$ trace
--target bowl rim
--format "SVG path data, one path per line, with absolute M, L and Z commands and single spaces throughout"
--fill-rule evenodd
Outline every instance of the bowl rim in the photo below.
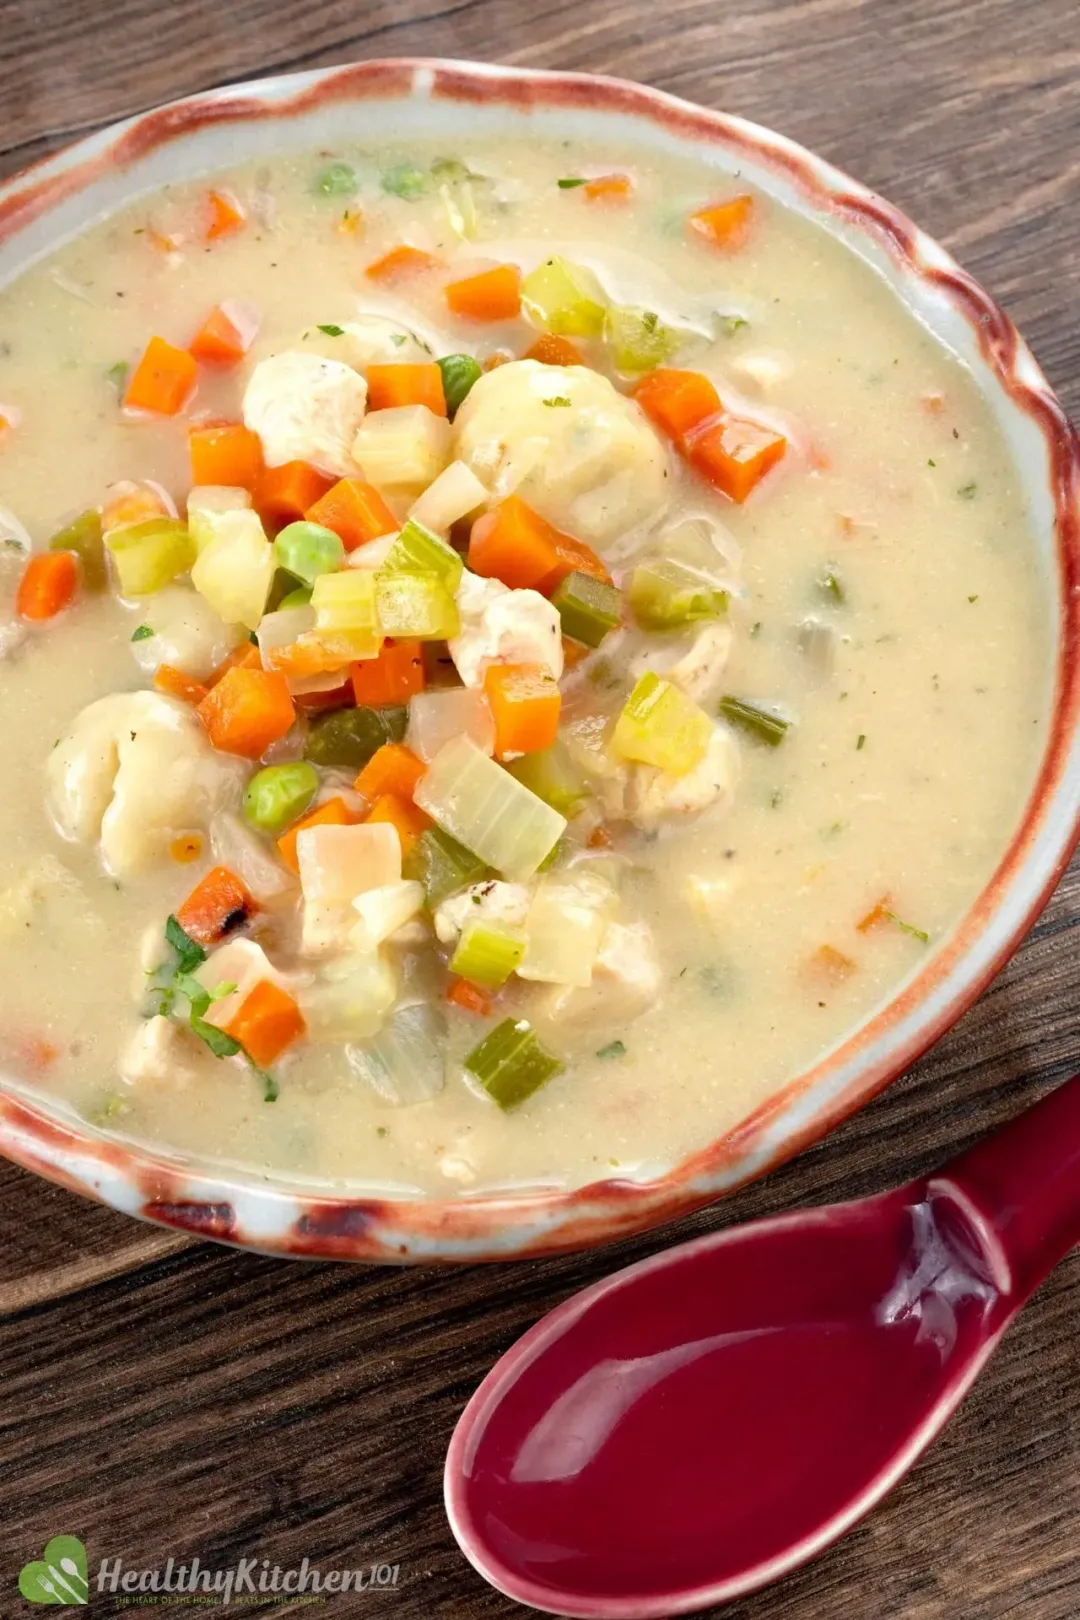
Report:
M 275 1184 L 224 1164 L 215 1169 L 140 1143 L 101 1135 L 95 1128 L 0 1083 L 0 1153 L 30 1171 L 160 1225 L 277 1255 L 399 1263 L 511 1259 L 581 1249 L 651 1228 L 710 1203 L 795 1155 L 867 1103 L 960 1017 L 1016 949 L 1057 884 L 1080 835 L 1080 440 L 1011 319 L 947 252 L 894 206 L 800 144 L 758 125 L 617 77 L 405 56 L 246 81 L 182 98 L 112 125 L 40 160 L 0 186 L 0 245 L 108 172 L 135 164 L 163 146 L 210 126 L 296 117 L 331 103 L 390 98 L 494 104 L 515 112 L 564 106 L 627 116 L 643 128 L 744 155 L 795 188 L 817 218 L 832 217 L 885 251 L 899 274 L 943 294 L 973 332 L 982 358 L 998 386 L 1042 436 L 1047 470 L 1024 478 L 1052 499 L 1060 607 L 1050 715 L 1044 752 L 1022 814 L 994 872 L 949 939 L 876 1013 L 721 1136 L 649 1181 L 608 1178 L 584 1186 L 429 1198 L 342 1195 L 279 1177 Z M 855 1063 L 856 1072 L 803 1119 L 784 1125 L 784 1114 L 828 1078 Z M 996 928 L 996 936 L 977 961 L 976 945 Z M 1029 888 L 1014 893 L 1030 863 Z

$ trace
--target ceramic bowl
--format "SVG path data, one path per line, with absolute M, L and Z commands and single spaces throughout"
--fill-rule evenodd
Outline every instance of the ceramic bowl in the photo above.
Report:
M 398 60 L 366 63 L 253 83 L 193 97 L 132 119 L 61 152 L 0 189 L 0 286 L 36 257 L 106 213 L 163 184 L 255 156 L 377 137 L 391 124 L 397 139 L 531 133 L 588 141 L 598 151 L 610 142 L 643 143 L 657 153 L 691 155 L 722 178 L 737 170 L 780 203 L 812 218 L 875 265 L 919 319 L 971 368 L 1005 434 L 1029 503 L 1036 539 L 1032 562 L 1042 577 L 1057 650 L 1047 742 L 1030 797 L 990 882 L 952 935 L 875 1015 L 723 1137 L 649 1180 L 608 1179 L 571 1191 L 547 1190 L 400 1201 L 282 1177 L 257 1178 L 111 1138 L 11 1080 L 0 1087 L 0 1150 L 18 1164 L 131 1214 L 196 1234 L 283 1255 L 387 1262 L 509 1259 L 584 1247 L 656 1225 L 715 1199 L 794 1154 L 874 1096 L 961 1015 L 1017 946 L 1051 892 L 1077 840 L 1080 788 L 1077 638 L 1080 630 L 1080 445 L 1031 354 L 1002 310 L 942 249 L 892 206 L 808 151 L 767 130 L 630 83 L 595 77 L 436 61 Z

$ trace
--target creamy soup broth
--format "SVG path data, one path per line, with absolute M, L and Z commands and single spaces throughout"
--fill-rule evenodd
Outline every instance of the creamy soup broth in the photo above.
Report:
M 266 1172 L 454 1194 L 520 1182 L 577 1185 L 614 1171 L 647 1174 L 705 1146 L 834 1045 L 928 958 L 989 880 L 1019 816 L 1043 738 L 1050 645 L 1023 496 L 1008 451 L 971 378 L 853 252 L 759 196 L 744 241 L 719 246 L 686 227 L 688 214 L 745 186 L 633 152 L 504 143 L 453 153 L 479 180 L 429 180 L 442 149 L 332 154 L 355 171 L 359 187 L 334 196 L 313 189 L 327 157 L 304 156 L 214 178 L 247 216 L 240 229 L 205 241 L 206 182 L 173 188 L 107 220 L 35 266 L 0 295 L 0 498 L 40 550 L 69 515 L 101 504 L 116 481 L 155 479 L 183 509 L 190 484 L 186 427 L 203 412 L 237 421 L 254 365 L 301 344 L 300 333 L 376 312 L 419 332 L 438 354 L 521 355 L 539 333 L 523 319 L 481 323 L 449 314 L 443 285 L 491 262 L 532 270 L 553 253 L 596 272 L 607 296 L 691 333 L 669 365 L 706 373 L 738 411 L 785 433 L 784 458 L 741 505 L 710 488 L 641 417 L 668 474 L 664 505 L 640 531 L 589 539 L 625 592 L 630 569 L 685 512 L 710 520 L 730 587 L 730 645 L 719 691 L 766 706 L 789 723 L 778 747 L 720 719 L 715 688 L 700 706 L 725 733 L 725 790 L 698 813 L 638 819 L 596 813 L 575 846 L 615 873 L 619 918 L 645 938 L 658 978 L 636 1003 L 621 984 L 606 1007 L 602 975 L 567 1008 L 556 985 L 511 981 L 487 1019 L 448 1006 L 444 1089 L 411 1107 L 390 1104 L 349 1065 L 348 1040 L 300 1040 L 273 1067 L 280 1093 L 271 1104 L 241 1059 L 219 1059 L 184 1032 L 182 1072 L 125 1079 L 121 1054 L 146 1007 L 146 931 L 158 931 L 214 861 L 208 837 L 192 863 L 166 858 L 122 879 L 105 871 L 97 838 L 62 839 L 45 804 L 50 756 L 92 700 L 150 687 L 131 638 L 152 615 L 151 601 L 85 591 L 49 622 L 24 624 L 13 605 L 25 558 L 15 537 L 0 556 L 7 791 L 0 798 L 0 1043 L 7 1070 L 111 1131 Z M 200 372 L 197 395 L 181 416 L 135 417 L 121 410 L 118 362 L 133 367 L 152 333 L 182 347 L 222 299 L 247 300 L 259 313 L 259 333 L 241 366 Z M 502 1111 L 461 1075 L 460 1058 L 505 1015 L 523 1016 L 567 1067 L 516 1109 Z M 701 623 L 665 638 L 618 630 L 563 680 L 563 725 L 597 713 L 613 724 L 651 647 L 691 648 Z M 389 943 L 399 995 L 442 1003 L 449 945 Z M 364 269 L 404 240 L 450 267 L 386 285 Z M 633 175 L 633 196 L 602 198 L 556 182 L 611 171 Z M 411 197 L 386 194 L 379 179 L 398 164 L 428 177 Z M 464 187 L 477 216 L 465 241 L 450 223 Z M 295 935 L 254 932 L 295 969 Z M 308 347 L 333 358 L 335 338 L 322 333 Z M 582 343 L 587 359 L 603 371 L 603 344 Z

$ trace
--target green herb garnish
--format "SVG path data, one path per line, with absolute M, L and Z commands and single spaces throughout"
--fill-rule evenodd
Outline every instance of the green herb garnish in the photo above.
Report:
M 929 933 L 905 921 L 891 911 L 884 910 L 883 915 L 903 931 L 925 944 L 929 942 Z
M 558 189 L 566 190 L 575 189 L 587 183 L 586 177 L 564 177 L 557 180 Z
M 790 726 L 790 722 L 772 711 L 733 696 L 726 696 L 720 700 L 719 714 L 757 740 L 771 747 L 776 747 L 782 742 Z
M 123 390 L 130 369 L 127 362 L 118 361 L 105 371 L 105 380 L 119 391 Z
M 820 593 L 824 596 L 829 598 L 839 605 L 845 604 L 847 592 L 831 564 L 817 582 Z
M 142 624 L 136 628 L 131 637 L 131 642 L 139 642 L 153 637 L 155 633 L 152 627 L 146 624 Z
M 726 337 L 734 337 L 741 329 L 749 329 L 750 321 L 740 316 L 721 317 L 721 330 Z
M 962 499 L 969 500 L 973 499 L 977 491 L 977 482 L 971 481 L 958 488 L 957 495 Z
M 182 974 L 189 974 L 206 959 L 207 953 L 201 945 L 189 936 L 179 923 L 176 915 L 169 915 L 165 928 L 165 939 L 177 954 L 177 969 Z
M 606 1060 L 623 1056 L 627 1050 L 625 1043 L 619 1039 L 615 1039 L 601 1048 L 596 1053 L 597 1059 Z
M 867 739 L 865 734 L 859 734 L 856 743 L 856 751 L 861 751 L 864 749 Z
M 333 324 L 317 324 L 317 330 L 328 336 L 335 337 L 339 337 L 345 335 L 344 328 L 339 325 Z
M 542 400 L 544 405 L 550 407 L 570 407 L 572 402 L 567 396 L 556 396 L 551 398 Z

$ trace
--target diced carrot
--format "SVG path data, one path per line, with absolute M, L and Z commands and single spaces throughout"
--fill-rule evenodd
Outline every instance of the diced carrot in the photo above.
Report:
M 196 707 L 208 696 L 209 687 L 168 664 L 161 664 L 154 675 L 154 687 L 160 692 Z
M 521 306 L 521 272 L 516 265 L 507 264 L 495 267 L 447 285 L 444 290 L 447 305 L 452 313 L 474 320 L 497 321 L 512 319 L 519 315 Z
M 224 865 L 214 868 L 203 878 L 177 911 L 176 918 L 186 933 L 203 946 L 215 944 L 244 923 L 258 910 L 258 905 L 239 877 Z
M 195 388 L 198 373 L 197 362 L 187 350 L 177 348 L 155 335 L 150 340 L 128 383 L 123 402 L 125 408 L 142 410 L 164 415 L 176 415 L 182 410 Z
M 79 580 L 78 560 L 74 552 L 58 551 L 33 555 L 26 564 L 18 586 L 16 598 L 16 611 L 22 618 L 33 621 L 45 621 L 57 615 L 72 602 L 77 592 Z
M 412 696 L 424 690 L 425 678 L 422 642 L 414 639 L 386 640 L 377 658 L 354 662 L 350 670 L 356 704 L 377 707 L 407 703 Z
M 602 560 L 587 544 L 569 535 L 556 531 L 556 562 L 553 568 L 538 584 L 536 588 L 546 595 L 550 595 L 571 572 L 582 572 L 610 584 L 611 577 Z
M 595 177 L 587 181 L 583 188 L 584 196 L 591 200 L 614 201 L 625 201 L 633 195 L 635 187 L 632 177 L 624 173 L 612 173 Z
M 468 567 L 478 575 L 497 578 L 512 588 L 534 588 L 559 566 L 558 541 L 562 538 L 557 530 L 517 496 L 511 495 L 477 520 L 472 526 L 468 554 Z
M 387 793 L 378 798 L 364 819 L 368 823 L 387 823 L 395 827 L 399 835 L 403 855 L 407 855 L 422 833 L 432 825 L 431 818 L 418 806 L 409 800 L 392 793 Z
M 215 749 L 257 760 L 290 730 L 295 720 L 295 710 L 286 679 L 279 673 L 259 669 L 234 667 L 227 672 L 199 705 L 198 710 Z
M 265 523 L 277 527 L 283 526 L 303 516 L 335 484 L 335 479 L 326 475 L 310 464 L 302 461 L 292 461 L 263 471 L 256 483 L 253 492 L 253 505 Z
M 239 202 L 231 193 L 211 190 L 207 197 L 209 220 L 205 233 L 207 241 L 212 241 L 240 230 L 246 221 L 246 214 Z
M 161 516 L 165 517 L 173 515 L 161 492 L 152 485 L 123 481 L 110 487 L 106 500 L 102 508 L 102 528 L 106 532 Z
M 788 443 L 784 436 L 761 424 L 741 418 L 727 416 L 706 426 L 689 439 L 688 458 L 692 466 L 713 485 L 737 503 L 743 503 L 763 477 L 784 455 Z
M 495 350 L 481 362 L 482 371 L 486 373 L 510 362 L 516 357 L 506 350 Z
M 601 823 L 592 830 L 587 841 L 587 847 L 592 849 L 611 850 L 614 846 L 614 838 L 606 825 Z
M 856 925 L 858 932 L 865 933 L 889 921 L 892 904 L 891 897 L 887 894 L 883 894 L 872 908 Z
M 484 1017 L 488 1016 L 492 1009 L 494 997 L 466 979 L 453 978 L 443 994 L 446 1002 L 468 1012 Z
M 495 755 L 500 760 L 516 755 L 540 751 L 552 747 L 557 739 L 561 705 L 559 684 L 546 666 L 535 664 L 491 664 L 485 674 L 484 691 L 495 722 Z
M 371 540 L 396 531 L 401 526 L 383 498 L 374 486 L 358 478 L 342 478 L 304 512 L 306 519 L 331 530 L 340 537 L 347 551 L 352 551 Z
M 245 641 L 228 654 L 212 672 L 205 684 L 210 689 L 217 685 L 229 671 L 235 668 L 246 669 L 262 669 L 262 663 L 259 649 L 249 641 Z
M 36 1073 L 44 1072 L 55 1064 L 60 1055 L 60 1048 L 45 1038 L 37 1034 L 22 1034 L 16 1038 L 15 1044 L 20 1058 L 27 1068 Z
M 262 446 L 258 435 L 241 423 L 233 423 L 221 426 L 199 426 L 190 430 L 189 441 L 193 485 L 221 485 L 253 490 L 263 470 Z
M 356 236 L 362 227 L 364 222 L 363 212 L 358 208 L 354 207 L 344 211 L 337 223 L 336 230 L 343 236 Z
M 292 643 L 274 648 L 269 652 L 268 659 L 271 668 L 289 678 L 300 680 L 341 671 L 342 684 L 348 677 L 349 666 L 356 660 L 356 645 L 348 633 L 335 637 L 333 633 L 307 632 Z
M 434 414 L 446 417 L 447 411 L 441 370 L 436 363 L 389 363 L 369 365 L 366 372 L 368 389 L 367 408 L 373 411 L 396 407 L 422 405 L 428 407 Z
M 808 960 L 807 967 L 815 975 L 838 983 L 848 978 L 856 969 L 856 964 L 852 959 L 836 948 L 827 943 L 820 946 Z
M 290 1046 L 306 1034 L 306 1024 L 297 1002 L 283 989 L 272 981 L 263 979 L 254 986 L 225 1028 L 225 1033 L 238 1042 L 252 1062 L 263 1069 L 271 1064 Z
M 351 682 L 345 681 L 340 685 L 330 689 L 293 693 L 294 702 L 298 710 L 306 714 L 325 711 L 332 709 L 355 706 Z
M 432 270 L 439 267 L 441 261 L 431 254 L 407 244 L 403 244 L 392 249 L 367 267 L 365 273 L 369 278 L 384 282 L 392 282 Z
M 647 375 L 634 391 L 634 397 L 651 421 L 682 449 L 688 435 L 719 415 L 722 409 L 719 394 L 710 380 L 701 373 L 673 368 L 658 368 Z
M 277 847 L 282 859 L 294 874 L 299 874 L 299 863 L 297 849 L 297 835 L 306 828 L 324 825 L 338 825 L 342 826 L 354 824 L 357 818 L 342 797 L 335 797 L 320 806 L 298 822 L 277 841 Z
M 148 227 L 144 233 L 144 239 L 156 251 L 164 256 L 176 254 L 182 245 L 183 238 L 173 234 L 160 231 L 153 227 Z
M 426 766 L 409 748 L 399 743 L 389 743 L 380 747 L 360 772 L 354 784 L 356 790 L 372 805 L 385 794 L 392 794 L 407 801 L 412 799 L 416 788 L 425 773 Z
M 535 360 L 545 364 L 563 366 L 584 365 L 584 360 L 580 350 L 569 338 L 553 333 L 542 333 L 526 351 L 522 358 Z
M 172 859 L 179 864 L 189 864 L 199 858 L 203 849 L 203 840 L 200 834 L 189 833 L 178 836 L 171 844 L 169 852 Z
M 705 207 L 691 214 L 688 220 L 689 228 L 715 246 L 727 249 L 735 249 L 742 245 L 748 233 L 754 208 L 754 200 L 749 194 L 741 194 L 734 197 Z
M 189 352 L 200 362 L 219 365 L 234 365 L 244 358 L 250 343 L 250 338 L 246 336 L 222 306 L 217 306 L 210 314 L 189 345 Z

